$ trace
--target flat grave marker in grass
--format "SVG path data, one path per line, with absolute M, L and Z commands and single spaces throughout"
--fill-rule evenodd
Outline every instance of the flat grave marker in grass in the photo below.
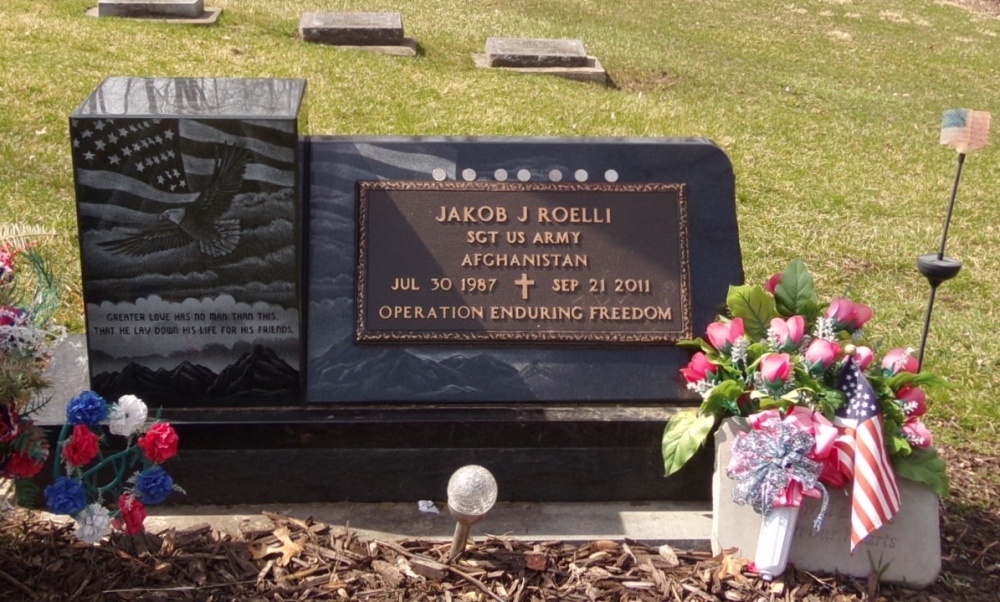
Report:
M 300 20 L 299 31 L 303 41 L 347 48 L 370 50 L 387 54 L 410 56 L 416 56 L 416 42 L 404 36 L 404 29 L 402 15 L 397 12 L 378 13 L 360 12 L 355 13 L 343 12 L 308 12 L 303 14 Z
M 514 72 L 530 74 L 548 74 L 583 81 L 607 82 L 607 74 L 598 59 L 587 54 L 583 41 L 578 39 L 507 38 L 489 37 L 486 43 L 485 54 L 472 54 L 473 62 L 477 67 L 508 70 Z
M 99 0 L 97 8 L 89 10 L 87 15 L 101 17 L 114 17 L 161 20 L 171 22 L 198 24 L 214 24 L 221 13 L 221 8 L 206 8 L 203 0 Z

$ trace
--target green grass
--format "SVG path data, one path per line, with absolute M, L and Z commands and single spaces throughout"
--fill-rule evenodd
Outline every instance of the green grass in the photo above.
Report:
M 741 236 L 748 282 L 761 281 L 800 255 L 815 274 L 822 295 L 846 293 L 876 308 L 869 332 L 887 346 L 918 345 L 929 287 L 915 271 L 915 256 L 936 251 L 955 165 L 955 153 L 937 144 L 941 111 L 960 106 L 999 113 L 997 89 L 1000 78 L 1000 21 L 939 3 L 915 0 L 735 1 L 563 0 L 381 0 L 368 2 L 341 0 L 321 6 L 305 0 L 219 0 L 208 3 L 225 9 L 219 25 L 207 28 L 85 17 L 97 0 L 7 0 L 0 9 L 0 203 L 15 220 L 55 228 L 63 236 L 46 245 L 65 266 L 67 286 L 62 319 L 78 331 L 82 326 L 75 211 L 68 136 L 68 115 L 108 75 L 307 77 L 308 132 L 312 134 L 643 136 L 691 136 L 711 138 L 726 150 L 735 165 Z M 925 367 L 949 379 L 952 389 L 936 391 L 932 411 L 940 438 L 951 443 L 970 441 L 986 450 L 1000 423 L 1000 340 L 995 331 L 1000 319 L 1000 214 L 1000 142 L 968 158 L 947 253 L 965 263 L 959 278 L 941 287 Z M 482 51 L 488 36 L 581 38 L 610 72 L 616 87 L 475 69 L 469 55 Z M 302 44 L 296 37 L 300 14 L 313 11 L 402 11 L 407 34 L 420 42 L 421 56 L 409 59 Z

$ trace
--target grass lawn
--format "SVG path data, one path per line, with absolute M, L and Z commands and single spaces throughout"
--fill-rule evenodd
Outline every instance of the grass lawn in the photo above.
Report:
M 662 0 L 419 0 L 340 0 L 322 5 L 304 0 L 211 0 L 225 11 L 217 27 L 194 27 L 84 16 L 96 0 L 6 0 L 0 7 L 0 199 L 8 221 L 45 225 L 61 234 L 46 246 L 66 268 L 66 305 L 61 318 L 75 331 L 83 328 L 68 115 L 107 76 L 306 77 L 309 134 L 637 136 L 705 137 L 716 141 L 732 158 L 737 178 L 737 201 L 747 279 L 758 283 L 800 255 L 817 277 L 821 297 L 849 295 L 876 308 L 869 332 L 887 348 L 918 345 L 929 288 L 915 268 L 915 256 L 937 250 L 955 163 L 955 152 L 938 145 L 941 112 L 961 106 L 1000 114 L 1000 21 L 948 3 L 919 0 Z M 940 440 L 985 449 L 997 436 L 1000 408 L 991 395 L 1000 389 L 1000 337 L 992 331 L 1000 319 L 1000 208 L 996 185 L 1000 178 L 1000 141 L 968 158 L 946 253 L 965 264 L 959 277 L 941 287 L 924 368 L 946 377 L 953 387 L 935 392 L 930 414 Z M 469 54 L 481 52 L 489 36 L 580 38 L 609 70 L 614 87 L 475 69 Z M 408 35 L 420 41 L 421 54 L 413 60 L 304 44 L 296 38 L 300 14 L 313 11 L 401 11 Z

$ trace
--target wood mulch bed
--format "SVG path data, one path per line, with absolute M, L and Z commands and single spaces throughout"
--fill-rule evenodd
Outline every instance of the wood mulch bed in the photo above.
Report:
M 746 560 L 729 556 L 652 547 L 635 542 L 596 541 L 578 545 L 558 541 L 526 542 L 504 538 L 477 538 L 455 565 L 444 564 L 451 544 L 415 540 L 366 542 L 344 527 L 270 514 L 274 528 L 232 534 L 212 530 L 209 526 L 142 536 L 117 535 L 93 547 L 75 541 L 71 526 L 43 521 L 27 511 L 10 511 L 0 523 L 0 600 L 111 600 L 288 601 L 293 600 L 432 601 L 598 601 L 851 601 L 884 600 L 943 602 L 1000 600 L 1000 459 L 941 451 L 949 463 L 953 494 L 943 504 L 941 521 L 943 564 L 940 578 L 927 590 L 913 591 L 868 580 L 810 573 L 791 568 L 772 584 L 749 572 Z

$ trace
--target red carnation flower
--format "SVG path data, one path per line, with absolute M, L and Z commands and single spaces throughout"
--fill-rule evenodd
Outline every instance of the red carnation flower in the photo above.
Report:
M 143 451 L 145 456 L 151 461 L 158 464 L 168 460 L 176 454 L 179 440 L 178 436 L 172 427 L 167 423 L 156 423 L 138 440 L 138 444 Z
M 74 426 L 72 435 L 62 449 L 63 458 L 70 464 L 74 466 L 83 466 L 92 460 L 99 452 L 99 439 L 86 425 L 78 424 Z
M 3 468 L 3 476 L 7 478 L 19 479 L 20 478 L 29 478 L 34 476 L 40 472 L 44 465 L 44 461 L 39 461 L 24 453 L 14 452 L 9 458 Z
M 126 494 L 121 494 L 118 499 L 118 505 L 121 517 L 124 522 L 124 529 L 127 534 L 143 533 L 144 529 L 144 521 L 147 516 L 147 513 L 144 504 L 134 496 Z

